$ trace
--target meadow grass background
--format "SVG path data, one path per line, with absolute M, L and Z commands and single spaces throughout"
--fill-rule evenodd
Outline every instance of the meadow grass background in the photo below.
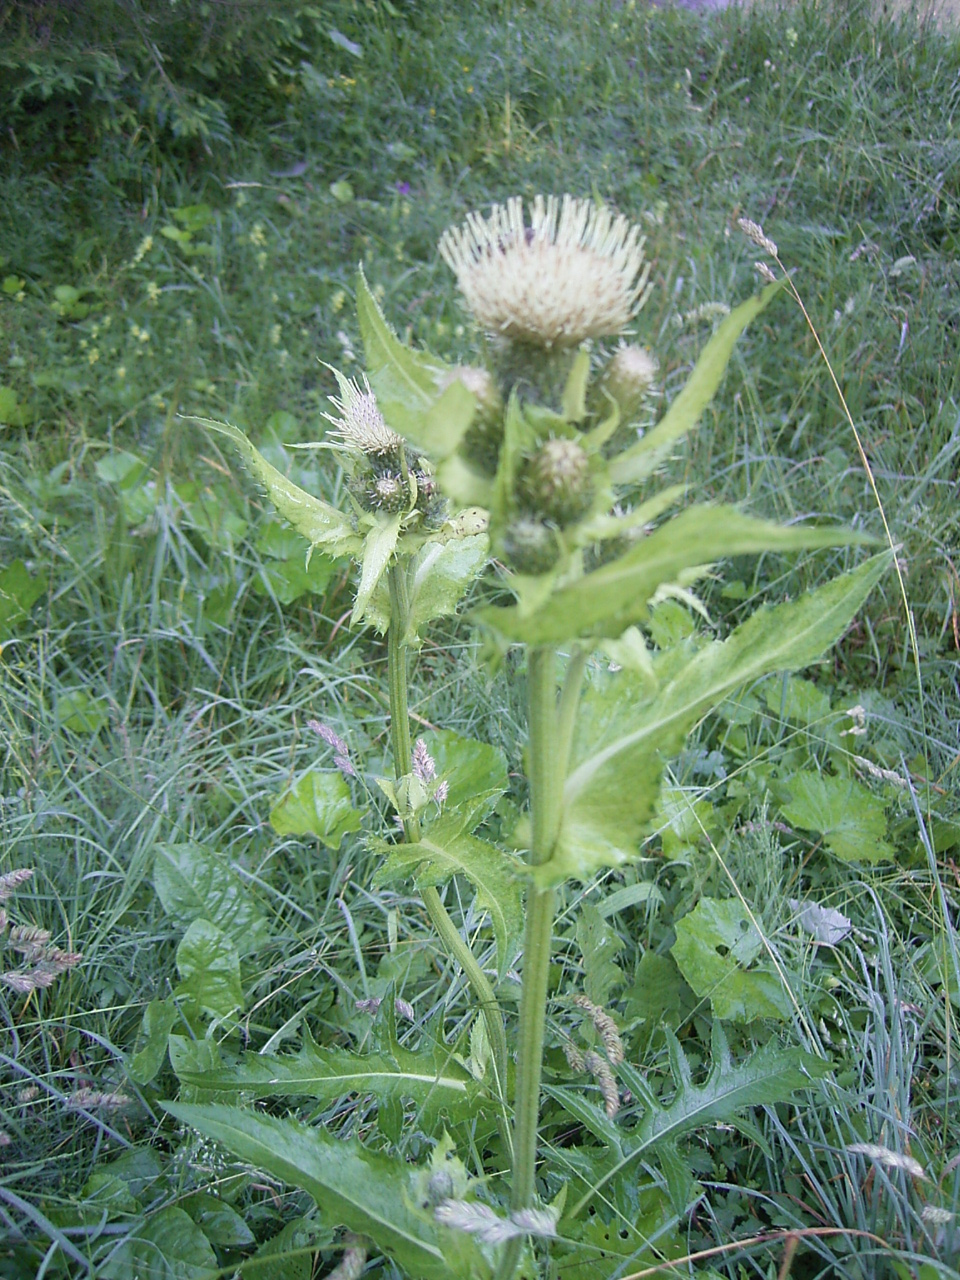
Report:
M 193 840 L 225 860 L 268 939 L 244 959 L 245 1034 L 255 1046 L 307 1016 L 318 1039 L 363 1033 L 353 999 L 397 984 L 423 1019 L 442 1009 L 451 1036 L 472 1017 L 414 897 L 369 891 L 373 860 L 354 836 L 335 853 L 270 829 L 269 810 L 292 777 L 324 757 L 306 719 L 331 723 L 363 763 L 355 799 L 374 805 L 386 744 L 385 646 L 371 631 L 348 632 L 350 566 L 319 561 L 312 569 L 217 443 L 183 420 L 192 413 L 234 421 L 301 484 L 336 498 L 342 480 L 325 458 L 286 447 L 319 437 L 334 382 L 322 362 L 360 371 L 351 289 L 360 262 L 399 332 L 449 358 L 468 357 L 474 335 L 434 246 L 446 225 L 494 199 L 553 191 L 597 196 L 645 225 L 655 289 L 636 329 L 659 358 L 666 404 L 710 333 L 714 303 L 733 304 L 754 289 L 756 252 L 735 227 L 747 215 L 776 240 L 827 351 L 860 434 L 901 561 L 916 645 L 893 577 L 807 684 L 767 686 L 705 724 L 672 771 L 677 793 L 696 805 L 714 848 L 681 819 L 664 823 L 635 869 L 569 894 L 558 924 L 558 985 L 583 964 L 571 919 L 577 903 L 649 881 L 618 916 L 616 1007 L 645 1066 L 663 1069 L 663 1021 L 695 1056 L 709 1044 L 710 1005 L 696 1001 L 668 959 L 674 923 L 704 895 L 742 892 L 762 921 L 768 944 L 797 978 L 797 1025 L 736 1028 L 742 1045 L 773 1034 L 826 1046 L 837 1064 L 831 1090 L 755 1117 L 756 1136 L 711 1131 L 690 1155 L 706 1194 L 677 1236 L 693 1251 L 777 1226 L 871 1230 L 902 1251 L 900 1263 L 856 1235 L 807 1240 L 793 1276 L 952 1276 L 958 1263 L 960 976 L 957 961 L 960 594 L 960 42 L 955 32 L 845 2 L 729 11 L 710 17 L 629 3 L 337 3 L 283 7 L 276 27 L 238 28 L 236 57 L 184 42 L 182 65 L 152 58 L 159 27 L 41 28 L 23 5 L 0 9 L 8 126 L 0 144 L 0 736 L 2 771 L 0 870 L 35 869 L 7 908 L 85 958 L 46 992 L 0 995 L 0 1126 L 9 1141 L 0 1154 L 0 1275 L 83 1274 L 85 1258 L 109 1256 L 161 1206 L 180 1205 L 201 1221 L 211 1191 L 235 1214 L 216 1241 L 223 1272 L 309 1207 L 303 1197 L 247 1176 L 164 1118 L 157 1104 L 178 1087 L 168 1066 L 141 1088 L 129 1078 L 146 1005 L 177 986 L 176 953 L 191 910 L 166 910 L 153 884 L 157 845 Z M 668 469 L 714 496 L 783 521 L 814 515 L 884 532 L 849 426 L 800 311 L 784 298 L 746 333 L 717 400 Z M 443 627 L 420 653 L 410 704 L 423 722 L 496 743 L 517 779 L 502 825 L 522 802 L 522 672 L 484 673 L 466 620 Z M 841 860 L 783 818 L 787 780 L 800 768 L 858 777 L 873 796 L 868 813 L 848 815 L 847 834 L 863 853 Z M 847 563 L 846 552 L 732 564 L 705 596 L 721 632 L 766 596 L 791 596 Z M 814 946 L 789 902 L 808 897 L 849 917 L 855 930 L 837 949 Z M 912 1153 L 930 1173 L 926 1184 L 846 1153 L 859 1140 Z M 775 1275 L 781 1255 L 747 1250 L 710 1261 L 715 1275 Z M 625 1274 L 608 1240 L 594 1275 Z M 846 737 L 854 704 L 865 708 L 866 735 Z M 312 1234 L 323 1265 L 337 1257 L 330 1235 Z

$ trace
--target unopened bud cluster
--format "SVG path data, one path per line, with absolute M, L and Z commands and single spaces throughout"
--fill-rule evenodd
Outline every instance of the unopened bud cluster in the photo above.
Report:
M 496 552 L 510 569 L 529 576 L 550 572 L 577 543 L 566 533 L 590 516 L 601 497 L 603 460 L 585 432 L 614 415 L 622 425 L 633 421 L 656 377 L 657 363 L 643 347 L 623 344 L 603 360 L 583 410 L 583 343 L 620 335 L 645 301 L 650 267 L 644 257 L 641 230 L 595 202 L 568 197 L 537 197 L 526 212 L 518 197 L 484 215 L 472 213 L 461 227 L 450 228 L 440 241 L 440 252 L 454 272 L 463 298 L 485 335 L 489 370 L 462 368 L 445 375 L 441 389 L 457 378 L 475 395 L 476 415 L 460 446 L 460 457 L 485 481 L 497 477 L 499 510 Z M 512 401 L 535 426 L 527 443 L 503 465 L 504 408 Z

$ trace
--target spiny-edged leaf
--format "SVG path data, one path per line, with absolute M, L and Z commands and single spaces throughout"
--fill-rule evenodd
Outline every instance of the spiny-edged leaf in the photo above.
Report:
M 872 864 L 894 858 L 894 850 L 885 840 L 887 826 L 884 801 L 854 779 L 831 776 L 805 770 L 792 775 L 785 784 L 790 800 L 780 806 L 782 816 L 795 827 L 821 833 L 827 848 L 843 861 L 858 861 Z
M 351 621 L 356 623 L 362 620 L 368 603 L 395 550 L 400 530 L 402 515 L 398 513 L 392 516 L 379 518 L 364 539 L 361 563 L 361 575 Z
M 786 527 L 752 518 L 729 506 L 696 505 L 671 519 L 616 560 L 559 589 L 535 611 L 523 611 L 519 606 L 486 608 L 477 615 L 480 621 L 511 641 L 532 644 L 560 644 L 575 638 L 619 636 L 629 625 L 647 620 L 651 598 L 662 585 L 677 582 L 687 570 L 703 565 L 705 561 L 744 554 L 793 551 L 874 542 L 872 538 L 857 531 L 836 527 L 802 526 Z
M 460 601 L 480 572 L 488 557 L 489 543 L 487 535 L 482 533 L 464 538 L 427 542 L 410 562 L 407 577 L 410 618 L 404 643 L 415 643 L 426 625 L 439 617 L 454 614 Z
M 715 1018 L 748 1024 L 758 1018 L 783 1019 L 789 1014 L 790 1002 L 779 976 L 770 966 L 752 967 L 763 949 L 763 939 L 750 915 L 739 901 L 702 898 L 694 909 L 675 924 L 676 938 L 671 953 L 686 982 L 700 998 L 710 999 Z
M 231 424 L 203 418 L 191 418 L 203 427 L 228 437 L 237 448 L 245 465 L 252 476 L 264 489 L 280 515 L 307 540 L 311 547 L 321 547 L 332 557 L 358 554 L 362 544 L 346 516 L 330 505 L 311 495 L 281 474 L 250 442 L 242 431 Z
M 427 408 L 436 397 L 439 378 L 448 367 L 442 360 L 416 352 L 402 343 L 386 320 L 380 307 L 368 285 L 362 267 L 357 274 L 356 291 L 357 318 L 364 346 L 367 370 L 371 376 L 388 369 L 413 407 Z
M 349 1094 L 376 1097 L 380 1103 L 410 1099 L 417 1105 L 420 1125 L 429 1131 L 436 1127 L 441 1111 L 456 1119 L 476 1114 L 483 1101 L 483 1087 L 439 1045 L 414 1052 L 395 1045 L 376 1053 L 358 1054 L 344 1050 L 321 1048 L 305 1032 L 303 1045 L 297 1054 L 246 1053 L 236 1065 L 219 1067 L 211 1071 L 182 1071 L 181 1078 L 184 1082 L 207 1090 L 242 1091 L 256 1097 L 303 1096 L 330 1102 Z
M 231 867 L 223 856 L 193 840 L 174 843 L 159 843 L 156 847 L 153 876 L 154 887 L 167 914 L 174 919 L 187 924 L 198 918 L 213 920 L 234 942 L 241 956 L 267 945 L 270 940 L 269 926 L 249 887 Z
M 345 834 L 361 829 L 361 814 L 352 805 L 349 788 L 341 774 L 310 770 L 294 783 L 275 804 L 270 813 L 270 824 L 278 834 L 311 835 L 317 837 L 326 847 L 337 850 Z
M 519 863 L 494 845 L 459 830 L 456 824 L 442 818 L 428 828 L 419 843 L 391 845 L 377 840 L 373 846 L 386 857 L 374 878 L 377 885 L 409 877 L 419 886 L 440 886 L 457 874 L 465 876 L 477 891 L 477 909 L 489 912 L 497 945 L 498 967 L 502 976 L 512 961 L 523 930 L 523 917 L 521 884 L 517 877 Z
M 471 1237 L 439 1227 L 427 1212 L 418 1210 L 409 1194 L 411 1172 L 404 1160 L 368 1151 L 356 1139 L 342 1139 L 320 1129 L 226 1105 L 165 1104 L 165 1108 L 177 1119 L 222 1144 L 236 1157 L 313 1196 L 322 1220 L 369 1238 L 413 1280 L 450 1280 L 451 1276 L 486 1278 L 490 1268 Z
M 448 837 L 461 831 L 472 832 L 479 823 L 491 813 L 498 799 L 508 788 L 509 784 L 506 760 L 502 752 L 491 744 L 463 736 L 451 730 L 430 730 L 421 735 L 436 768 L 437 778 L 447 783 L 447 794 L 443 808 L 443 829 Z
M 784 286 L 785 280 L 766 286 L 759 294 L 736 307 L 722 322 L 705 347 L 684 387 L 660 422 L 637 443 L 611 462 L 611 475 L 615 484 L 636 483 L 657 467 L 674 444 L 695 426 L 704 410 L 716 393 L 731 357 L 737 340 L 746 327 L 772 300 Z
M 130 1280 L 133 1276 L 141 1280 L 212 1280 L 219 1274 L 216 1255 L 203 1232 L 182 1208 L 168 1206 L 150 1217 L 110 1255 L 108 1261 L 97 1268 L 97 1275 L 105 1280 Z
M 605 1186 L 633 1161 L 644 1158 L 663 1144 L 672 1144 L 680 1137 L 700 1127 L 728 1122 L 741 1109 L 770 1105 L 783 1101 L 830 1072 L 830 1064 L 800 1049 L 784 1049 L 772 1039 L 741 1063 L 733 1064 L 720 1022 L 713 1023 L 713 1062 L 706 1080 L 698 1086 L 692 1082 L 692 1070 L 674 1034 L 666 1028 L 665 1033 L 675 1091 L 668 1105 L 663 1105 L 640 1070 L 625 1062 L 616 1069 L 625 1087 L 630 1090 L 644 1112 L 628 1134 L 621 1134 L 621 1152 L 584 1196 L 570 1210 L 567 1216 L 575 1218 Z M 602 1115 L 602 1109 L 590 1102 L 585 1105 Z
M 606 921 L 595 904 L 584 902 L 581 907 L 576 926 L 576 937 L 582 956 L 584 974 L 583 989 L 588 998 L 598 1006 L 606 1005 L 613 990 L 624 982 L 624 974 L 613 958 L 625 945 L 623 940 Z
M 224 1017 L 243 1006 L 239 958 L 236 946 L 219 928 L 206 919 L 197 919 L 192 922 L 177 949 L 176 964 L 182 980 L 174 994 L 181 998 L 192 998 L 205 1011 L 217 1017 Z
M 546 883 L 557 883 L 571 875 L 587 881 L 600 867 L 617 865 L 635 856 L 637 843 L 655 813 L 665 757 L 677 750 L 697 720 L 742 686 L 774 671 L 800 669 L 815 661 L 840 636 L 890 562 L 890 553 L 883 553 L 793 602 L 759 609 L 724 641 L 709 643 L 684 660 L 682 649 L 667 651 L 654 661 L 654 679 L 630 670 L 598 678 L 582 697 L 569 774 L 564 786 L 562 812 L 555 854 L 535 872 Z
M 413 350 L 400 341 L 385 319 L 360 270 L 357 283 L 357 312 L 370 380 L 380 409 L 388 425 L 418 448 L 436 459 L 444 459 L 453 454 L 470 425 L 475 412 L 475 399 L 462 382 L 454 379 L 441 393 L 439 386 L 450 367 L 437 358 Z

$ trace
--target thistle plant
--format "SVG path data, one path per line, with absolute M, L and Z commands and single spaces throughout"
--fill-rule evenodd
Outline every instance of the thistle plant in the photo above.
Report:
M 394 1052 L 394 1080 L 364 1085 L 379 1097 L 418 1096 L 411 1081 L 429 1070 L 451 1121 L 486 1110 L 499 1119 L 509 1169 L 509 1203 L 491 1209 L 443 1139 L 428 1167 L 413 1175 L 401 1160 L 340 1143 L 315 1130 L 236 1108 L 175 1105 L 170 1109 L 237 1153 L 310 1190 L 331 1221 L 371 1240 L 411 1276 L 513 1276 L 525 1249 L 576 1249 L 581 1214 L 632 1161 L 655 1156 L 659 1140 L 676 1189 L 676 1152 L 666 1137 L 730 1107 L 778 1101 L 821 1069 L 811 1055 L 768 1047 L 736 1067 L 715 1022 L 713 1067 L 704 1085 L 694 1086 L 679 1045 L 667 1034 L 677 1094 L 668 1114 L 624 1052 L 614 1017 L 584 994 L 575 996 L 579 1028 L 562 1045 L 573 1076 L 588 1077 L 603 1103 L 567 1102 L 573 1116 L 606 1149 L 620 1152 L 567 1202 L 545 1207 L 536 1182 L 541 1089 L 555 910 L 564 886 L 633 861 L 658 812 L 665 763 L 701 718 L 743 686 L 767 674 L 809 666 L 840 636 L 890 561 L 882 554 L 790 603 L 761 608 L 722 640 L 695 635 L 664 649 L 653 645 L 647 624 L 663 598 L 697 603 L 693 590 L 712 563 L 730 556 L 824 548 L 870 541 L 855 531 L 816 525 L 777 526 L 727 506 L 690 502 L 683 486 L 656 487 L 656 473 L 714 396 L 740 332 L 779 294 L 779 279 L 726 315 L 701 354 L 686 385 L 651 431 L 630 431 L 656 379 L 657 362 L 628 332 L 648 293 L 650 269 L 639 228 L 589 201 L 538 197 L 527 212 L 518 198 L 445 232 L 439 247 L 484 338 L 477 365 L 459 369 L 399 342 L 360 275 L 356 295 L 368 370 L 362 383 L 341 376 L 331 439 L 350 473 L 351 512 L 340 512 L 286 481 L 232 426 L 209 424 L 232 438 L 279 510 L 314 546 L 361 562 L 354 616 L 387 630 L 394 780 L 383 786 L 403 827 L 403 843 L 373 838 L 385 861 L 377 879 L 413 877 L 441 940 L 463 969 L 485 1021 L 494 1070 L 484 1089 L 430 1060 Z M 524 650 L 528 702 L 527 809 L 507 849 L 477 833 L 490 809 L 487 791 L 438 813 L 435 766 L 411 745 L 406 685 L 408 649 L 432 618 L 451 609 L 489 552 L 515 599 L 474 613 L 492 664 L 517 645 Z M 443 906 L 437 887 L 454 874 L 466 877 L 495 921 L 501 978 L 520 952 L 521 987 L 514 1088 L 505 1022 L 495 987 Z M 300 1089 L 318 1098 L 343 1093 L 344 1060 L 309 1043 L 301 1053 Z M 281 1069 L 250 1067 L 186 1077 L 206 1086 L 275 1094 Z M 632 1128 L 618 1128 L 621 1085 L 637 1100 Z M 522 949 L 511 931 L 523 919 Z

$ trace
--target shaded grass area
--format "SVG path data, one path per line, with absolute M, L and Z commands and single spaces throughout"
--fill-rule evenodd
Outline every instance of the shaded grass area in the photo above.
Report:
M 36 868 L 11 909 L 85 955 L 78 969 L 25 1000 L 4 996 L 3 1128 L 9 1137 L 0 1201 L 14 1243 L 1 1264 L 10 1276 L 31 1275 L 51 1240 L 9 1192 L 89 1251 L 94 1233 L 77 1209 L 86 1180 L 129 1147 L 154 1149 L 126 1219 L 216 1186 L 263 1240 L 306 1206 L 235 1171 L 164 1121 L 156 1103 L 176 1087 L 168 1069 L 140 1088 L 126 1072 L 147 1003 L 171 992 L 186 918 L 165 911 L 152 884 L 156 844 L 193 839 L 226 858 L 270 928 L 270 944 L 245 962 L 246 1034 L 256 1046 L 307 1015 L 318 1039 L 368 1035 L 353 998 L 396 985 L 424 1020 L 439 1013 L 453 1042 L 470 1021 L 469 1003 L 430 937 L 415 897 L 369 892 L 373 859 L 353 836 L 335 854 L 269 827 L 269 809 L 290 779 L 320 759 L 309 717 L 332 723 L 364 765 L 354 799 L 386 809 L 373 779 L 386 771 L 385 648 L 374 634 L 346 632 L 352 590 L 345 564 L 326 564 L 300 593 L 302 557 L 216 445 L 181 419 L 191 413 L 230 418 L 305 486 L 336 498 L 341 480 L 319 456 L 287 448 L 318 437 L 334 380 L 319 361 L 358 371 L 351 282 L 360 261 L 397 329 L 449 358 L 468 354 L 473 337 L 434 244 L 467 209 L 518 192 L 593 192 L 646 225 L 655 291 L 636 328 L 659 358 L 667 401 L 710 332 L 709 304 L 739 300 L 753 288 L 755 249 L 735 229 L 738 214 L 761 221 L 794 276 L 858 426 L 900 554 L 919 637 L 919 686 L 901 601 L 889 583 L 813 682 L 823 699 L 792 711 L 786 689 L 752 696 L 704 728 L 675 768 L 676 785 L 695 794 L 714 844 L 668 822 L 624 887 L 651 880 L 659 891 L 614 918 L 622 937 L 620 1006 L 637 1060 L 663 1065 L 662 1021 L 702 1046 L 711 1016 L 667 961 L 674 923 L 703 894 L 740 885 L 797 981 L 808 1036 L 840 1064 L 831 1105 L 770 1112 L 762 1146 L 725 1133 L 703 1139 L 694 1166 L 709 1195 L 679 1233 L 692 1248 L 776 1226 L 857 1226 L 949 1264 L 957 1252 L 947 1228 L 936 1241 L 901 1175 L 874 1175 L 842 1148 L 852 1140 L 907 1144 L 934 1170 L 940 1205 L 956 1212 L 956 951 L 949 916 L 956 911 L 960 392 L 960 47 L 955 36 L 877 20 L 857 5 L 718 15 L 560 2 L 547 5 L 330 6 L 330 21 L 363 55 L 328 41 L 285 81 L 291 89 L 227 142 L 166 144 L 163 134 L 108 132 L 81 162 L 33 164 L 29 152 L 3 143 L 0 530 L 3 761 L 2 870 Z M 744 337 L 720 397 L 669 469 L 759 514 L 881 524 L 844 417 L 802 316 L 784 300 Z M 520 774 L 523 683 L 510 668 L 488 683 L 466 624 L 449 624 L 420 655 L 410 705 L 422 721 L 496 743 Z M 859 771 L 884 805 L 893 863 L 838 865 L 813 838 L 771 825 L 792 772 L 831 760 Z M 728 627 L 764 592 L 791 596 L 843 564 L 822 556 L 735 565 L 706 597 L 717 626 Z M 846 952 L 812 948 L 788 903 L 809 893 L 850 915 L 859 930 Z M 855 1240 L 813 1247 L 793 1274 L 860 1276 L 886 1266 Z M 571 896 L 560 922 L 562 981 L 583 976 Z M 370 1106 L 343 1106 L 324 1118 L 358 1131 L 371 1122 Z M 855 703 L 867 709 L 868 736 L 840 738 Z M 126 1095 L 123 1104 L 77 1107 L 80 1089 Z M 899 776 L 904 787 L 851 766 L 853 754 Z M 506 833 L 523 798 L 518 783 L 498 817 Z M 561 1171 L 565 1116 L 546 1126 Z M 614 886 L 589 886 L 594 903 Z

